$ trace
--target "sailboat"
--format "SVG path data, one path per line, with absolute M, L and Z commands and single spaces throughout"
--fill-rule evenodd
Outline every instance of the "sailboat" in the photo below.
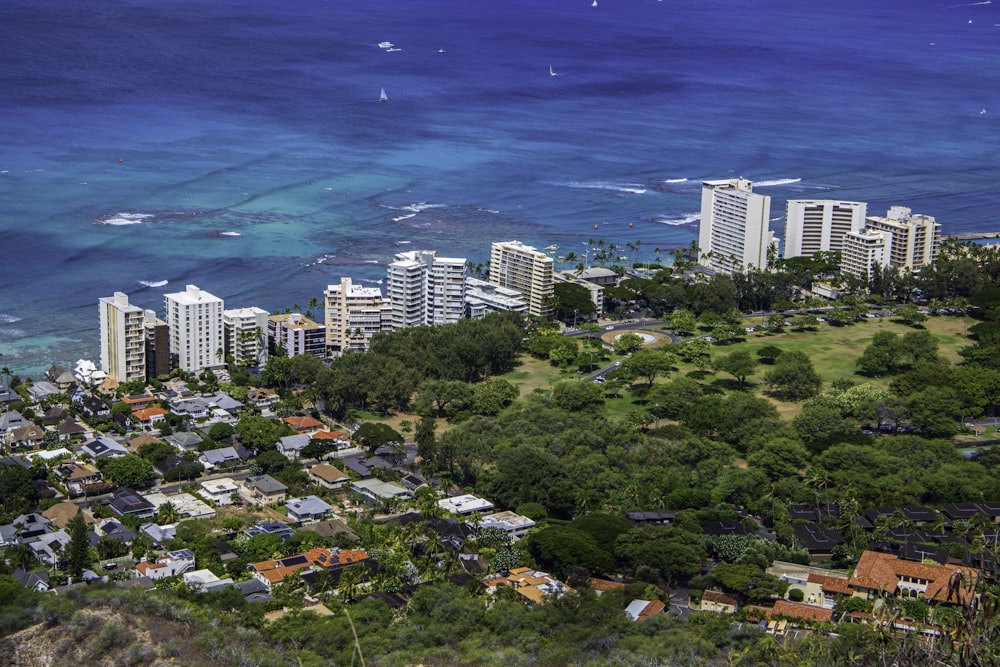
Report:
M 550 64 L 549 66 L 549 70 L 550 76 L 554 76 L 553 77 L 558 75 L 553 69 L 553 68 Z
M 389 101 L 385 90 L 383 86 L 380 93 L 379 100 L 381 102 Z
M 593 0 L 592 4 L 590 5 L 593 7 L 597 7 L 598 5 L 598 4 L 597 0 Z

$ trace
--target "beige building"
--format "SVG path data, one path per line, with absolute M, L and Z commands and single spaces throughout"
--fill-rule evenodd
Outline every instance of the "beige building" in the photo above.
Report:
M 225 347 L 227 354 L 232 355 L 236 364 L 243 366 L 256 366 L 266 363 L 268 356 L 267 334 L 268 330 L 268 312 L 258 307 L 237 308 L 223 311 L 223 318 L 225 338 Z
M 892 242 L 892 233 L 868 229 L 858 232 L 852 232 L 845 235 L 843 243 L 840 269 L 842 273 L 853 275 L 866 280 L 870 278 L 874 272 L 876 267 L 885 268 L 889 265 L 888 249 Z
M 730 274 L 754 267 L 761 269 L 766 268 L 768 261 L 768 253 L 774 242 L 773 235 L 769 227 L 770 197 L 753 193 L 751 182 L 743 178 L 702 182 L 701 219 L 699 231 L 699 263 L 720 273 Z
M 326 357 L 326 327 L 298 313 L 272 315 L 268 319 L 267 329 L 269 338 L 274 343 L 276 350 L 279 345 L 288 357 L 305 354 L 321 357 Z
M 849 233 L 857 233 L 864 227 L 867 208 L 867 204 L 862 202 L 827 200 L 788 200 L 786 207 L 786 221 L 784 247 L 784 258 L 810 256 L 821 251 L 842 251 L 845 236 Z
M 517 241 L 492 243 L 491 250 L 489 282 L 497 286 L 515 290 L 521 294 L 528 305 L 528 314 L 547 318 L 551 313 L 551 299 L 553 295 L 553 259 L 543 252 Z
M 326 344 L 329 353 L 339 355 L 346 351 L 367 351 L 372 337 L 376 334 L 389 329 L 391 314 L 391 304 L 383 297 L 380 288 L 354 285 L 350 277 L 342 277 L 339 285 L 329 285 L 325 292 Z
M 901 206 L 891 206 L 885 217 L 871 216 L 866 218 L 866 229 L 891 233 L 891 244 L 887 245 L 889 266 L 901 270 L 906 269 L 913 270 L 932 265 L 936 257 L 940 240 L 940 224 L 931 216 L 913 214 L 909 208 Z
M 110 377 L 122 382 L 128 382 L 146 379 L 146 346 L 145 315 L 143 309 L 129 304 L 128 295 L 117 291 L 113 296 L 99 299 L 101 343 L 101 369 Z

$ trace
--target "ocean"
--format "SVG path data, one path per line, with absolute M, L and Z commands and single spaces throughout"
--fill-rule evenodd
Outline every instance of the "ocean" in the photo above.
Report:
M 73 365 L 80 357 L 99 361 L 98 299 L 121 290 L 137 305 L 163 312 L 163 294 L 194 284 L 225 299 L 226 306 L 305 309 L 343 275 L 377 286 L 396 251 L 425 248 L 483 263 L 491 241 L 513 239 L 580 255 L 593 239 L 639 246 L 638 258 L 648 262 L 696 239 L 701 180 L 744 176 L 772 198 L 772 228 L 781 237 L 784 201 L 792 197 L 866 200 L 874 214 L 896 204 L 936 217 L 946 233 L 997 230 L 1000 123 L 1000 12 L 989 1 L 960 4 L 898 0 L 755 0 L 607 0 L 468 2 L 456 0 L 277 1 L 79 0 L 5 0 L 0 9 L 0 364 L 23 376 L 37 376 L 52 364 Z

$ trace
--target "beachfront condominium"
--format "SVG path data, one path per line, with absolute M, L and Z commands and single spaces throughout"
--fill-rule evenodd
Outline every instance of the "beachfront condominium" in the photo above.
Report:
M 703 182 L 699 239 L 699 263 L 719 273 L 729 274 L 755 267 L 761 269 L 767 267 L 768 253 L 773 244 L 773 235 L 769 227 L 770 197 L 753 193 L 751 182 L 743 178 Z
M 339 285 L 329 285 L 324 293 L 325 301 L 326 346 L 329 354 L 339 355 L 347 351 L 367 351 L 372 337 L 376 334 L 389 329 L 391 318 L 391 306 L 388 300 L 384 299 L 380 288 L 355 285 L 349 277 L 342 277 Z
M 867 280 L 871 278 L 877 267 L 884 270 L 888 265 L 888 250 L 892 242 L 892 233 L 869 229 L 864 229 L 857 232 L 848 232 L 844 237 L 841 251 L 842 255 L 840 267 L 842 273 L 852 275 Z
M 888 265 L 899 270 L 913 270 L 932 265 L 936 257 L 940 240 L 940 225 L 932 216 L 913 214 L 909 208 L 901 206 L 892 206 L 885 216 L 870 216 L 866 218 L 866 229 L 891 233 L 891 243 L 887 245 Z
M 387 267 L 387 296 L 391 305 L 390 326 L 394 329 L 426 325 L 442 325 L 456 322 L 463 317 L 465 308 L 466 276 L 466 259 L 437 257 L 433 250 L 400 252 Z
M 267 327 L 268 337 L 271 342 L 276 354 L 280 349 L 288 357 L 305 354 L 316 356 L 322 358 L 326 356 L 326 328 L 322 325 L 299 313 L 285 313 L 271 316 L 267 318 Z
M 527 304 L 519 292 L 492 284 L 486 281 L 469 276 L 466 282 L 466 306 L 465 317 L 472 319 L 481 319 L 491 312 L 505 312 L 509 311 L 523 313 L 527 313 Z
M 551 313 L 551 303 L 553 295 L 553 259 L 544 253 L 517 241 L 493 243 L 491 249 L 489 280 L 492 284 L 519 292 L 528 304 L 528 314 L 547 318 Z
M 99 299 L 101 346 L 101 368 L 108 376 L 122 382 L 128 382 L 146 379 L 146 356 L 145 352 L 146 336 L 144 325 L 145 316 L 143 309 L 129 304 L 128 295 L 120 292 L 115 292 L 113 296 Z
M 784 258 L 804 256 L 810 257 L 819 252 L 842 252 L 845 234 L 859 232 L 865 225 L 867 204 L 862 202 L 829 200 L 788 200 L 786 207 L 786 222 L 784 244 Z
M 246 307 L 237 309 L 228 309 L 223 311 L 223 322 L 225 342 L 225 353 L 232 356 L 235 364 L 242 366 L 256 366 L 266 363 L 268 355 L 268 311 L 258 307 Z
M 192 285 L 187 285 L 183 292 L 165 294 L 165 313 L 170 332 L 170 351 L 175 367 L 190 373 L 197 374 L 207 369 L 225 366 L 224 328 L 223 321 L 224 303 L 222 299 Z

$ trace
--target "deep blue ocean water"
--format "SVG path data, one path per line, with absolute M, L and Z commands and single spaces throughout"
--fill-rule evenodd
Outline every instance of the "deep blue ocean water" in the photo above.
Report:
M 484 262 L 492 240 L 513 239 L 580 253 L 592 237 L 622 244 L 641 240 L 641 259 L 696 240 L 701 180 L 743 175 L 772 197 L 773 228 L 781 236 L 785 199 L 808 197 L 866 200 L 872 213 L 897 203 L 936 217 L 947 233 L 1000 230 L 1000 15 L 995 4 L 862 0 L 803 2 L 799 0 L 610 0 L 461 2 L 457 0 L 273 1 L 86 0 L 49 2 L 4 0 L 0 13 L 0 363 L 23 375 L 99 354 L 97 299 L 122 290 L 135 304 L 162 312 L 162 295 L 193 282 L 236 307 L 255 305 L 271 310 L 306 304 L 342 275 L 377 282 L 395 251 L 423 248 Z M 383 86 L 390 100 L 376 101 Z

